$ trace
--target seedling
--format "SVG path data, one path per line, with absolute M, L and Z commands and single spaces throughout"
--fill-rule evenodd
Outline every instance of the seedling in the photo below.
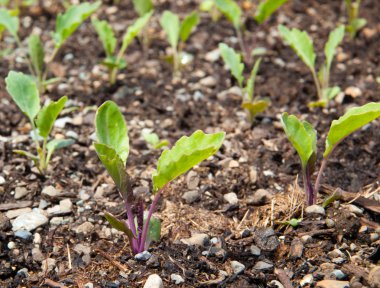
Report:
M 158 135 L 155 133 L 151 132 L 151 130 L 149 129 L 143 129 L 142 132 L 142 136 L 147 143 L 148 143 L 151 148 L 156 149 L 161 149 L 161 148 L 169 146 L 170 144 L 169 140 L 166 139 L 160 140 Z
M 361 30 L 367 23 L 366 19 L 358 17 L 360 8 L 361 0 L 345 0 L 346 7 L 348 18 L 348 24 L 346 28 L 346 29 L 349 34 L 351 39 L 355 38 L 359 30 Z
M 53 61 L 59 50 L 64 43 L 77 29 L 86 19 L 100 7 L 101 3 L 99 0 L 98 2 L 90 3 L 86 2 L 78 5 L 72 6 L 63 14 L 59 14 L 56 21 L 56 29 L 52 34 L 55 46 L 53 51 L 46 63 L 44 63 L 45 53 L 42 42 L 39 36 L 35 35 L 31 35 L 28 40 L 28 57 L 27 61 L 30 72 L 35 78 L 38 84 L 39 90 L 43 91 L 47 85 L 58 80 L 57 78 L 47 80 L 48 70 L 45 68 Z M 6 9 L 0 9 L 0 26 L 4 26 L 15 39 L 18 46 L 22 49 L 22 44 L 18 34 L 19 24 L 19 20 L 16 16 L 12 16 Z
M 243 12 L 237 2 L 233 0 L 215 0 L 215 4 L 217 8 L 231 23 L 234 27 L 238 40 L 241 51 L 244 55 L 244 59 L 249 62 L 251 61 L 251 55 L 245 44 L 244 37 L 244 23 Z M 254 17 L 258 24 L 262 24 L 264 22 L 278 9 L 285 3 L 288 1 L 286 0 L 265 0 L 259 4 L 258 9 Z
M 300 158 L 307 205 L 311 205 L 316 204 L 317 196 L 319 189 L 321 178 L 328 159 L 338 144 L 351 134 L 380 116 L 380 102 L 375 103 L 369 103 L 363 106 L 351 108 L 341 117 L 337 120 L 333 120 L 325 142 L 325 150 L 323 154 L 323 159 L 313 188 L 311 177 L 316 167 L 317 151 L 317 132 L 308 122 L 299 120 L 296 116 L 285 113 L 282 115 L 281 122 L 285 132 L 288 138 L 297 152 Z
M 182 52 L 184 44 L 187 40 L 191 34 L 193 30 L 199 22 L 199 15 L 195 12 L 192 13 L 186 16 L 182 22 L 180 22 L 179 16 L 169 11 L 165 11 L 161 17 L 160 23 L 166 34 L 169 43 L 172 49 L 173 53 L 173 68 L 175 73 L 179 72 L 181 63 L 184 58 L 185 54 Z
M 151 240 L 159 241 L 160 233 L 160 224 L 159 220 L 152 216 L 156 208 L 159 199 L 164 191 L 173 180 L 204 160 L 216 153 L 221 146 L 225 136 L 224 132 L 209 134 L 205 134 L 201 131 L 196 131 L 189 137 L 185 136 L 178 140 L 172 149 L 164 151 L 158 160 L 157 168 L 152 175 L 153 188 L 152 192 L 154 199 L 148 211 L 144 217 L 144 200 L 135 198 L 129 186 L 129 177 L 125 169 L 126 162 L 129 152 L 129 142 L 127 125 L 117 105 L 113 101 L 108 101 L 99 107 L 97 112 L 95 121 L 97 140 L 94 144 L 98 156 L 115 183 L 124 201 L 127 216 L 126 220 L 117 218 L 106 211 L 105 215 L 106 219 L 114 228 L 123 232 L 127 235 L 133 253 L 136 254 L 142 252 L 148 248 Z
M 31 124 L 33 131 L 33 139 L 35 143 L 37 151 L 37 156 L 31 153 L 23 150 L 14 150 L 15 153 L 31 158 L 41 174 L 46 174 L 49 162 L 54 151 L 58 149 L 66 147 L 74 143 L 74 140 L 70 139 L 54 139 L 49 141 L 49 135 L 53 127 L 55 121 L 62 110 L 67 100 L 66 96 L 61 97 L 57 102 L 52 101 L 41 109 L 39 93 L 36 82 L 29 76 L 19 72 L 10 71 L 5 81 L 6 83 L 6 89 L 22 112 L 27 116 Z M 42 138 L 42 147 L 40 144 L 40 138 Z
M 103 45 L 105 51 L 106 57 L 102 63 L 103 65 L 107 67 L 109 74 L 109 81 L 112 86 L 116 81 L 117 74 L 120 69 L 124 69 L 127 65 L 126 61 L 123 58 L 125 52 L 129 45 L 133 40 L 141 31 L 148 22 L 153 12 L 152 11 L 139 18 L 135 21 L 133 25 L 129 26 L 123 37 L 121 46 L 117 54 L 116 51 L 117 40 L 110 24 L 105 21 L 101 21 L 95 18 L 92 19 L 92 23 Z
M 330 71 L 332 62 L 337 48 L 344 38 L 344 26 L 342 25 L 338 27 L 330 33 L 328 40 L 325 45 L 324 50 L 325 56 L 325 60 L 317 73 L 315 66 L 316 54 L 315 54 L 312 40 L 306 32 L 294 28 L 290 30 L 283 25 L 279 25 L 278 29 L 282 37 L 291 47 L 311 71 L 316 88 L 319 100 L 315 102 L 310 102 L 309 107 L 325 107 L 329 102 L 331 100 L 338 95 L 341 90 L 338 86 L 330 87 Z
M 279 224 L 288 226 L 292 226 L 293 228 L 297 228 L 299 226 L 303 219 L 302 218 L 296 219 L 298 218 L 293 218 L 287 221 L 279 222 L 277 223 Z
M 250 122 L 253 123 L 257 114 L 263 112 L 267 108 L 270 103 L 268 99 L 264 98 L 260 98 L 254 97 L 254 89 L 255 81 L 261 61 L 261 57 L 256 61 L 249 77 L 245 82 L 244 79 L 244 73 L 245 66 L 242 60 L 241 55 L 237 53 L 234 49 L 223 43 L 219 43 L 219 48 L 221 55 L 226 65 L 230 71 L 232 75 L 237 81 L 241 90 L 243 95 L 242 104 L 241 106 L 248 112 L 248 117 Z
M 139 15 L 141 17 L 152 11 L 153 11 L 154 7 L 152 1 L 150 0 L 133 0 L 133 5 L 135 10 Z

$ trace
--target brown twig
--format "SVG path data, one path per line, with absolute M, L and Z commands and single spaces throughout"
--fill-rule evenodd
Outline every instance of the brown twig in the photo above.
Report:
M 53 288 L 68 288 L 68 287 L 60 283 L 59 283 L 47 278 L 46 280 L 45 278 L 44 285 L 46 285 Z
M 330 234 L 334 232 L 335 230 L 335 228 L 331 228 L 329 229 L 323 229 L 317 230 L 306 232 L 298 233 L 297 236 L 300 237 L 307 235 L 312 236 L 314 236 L 326 234 Z
M 124 265 L 119 262 L 115 260 L 109 255 L 103 251 L 99 249 L 95 249 L 94 251 L 102 256 L 107 259 L 109 262 L 120 270 L 124 272 L 128 270 L 128 268 L 124 266 Z

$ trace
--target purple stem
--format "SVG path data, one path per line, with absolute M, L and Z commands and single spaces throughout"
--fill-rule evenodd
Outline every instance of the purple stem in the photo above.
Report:
M 323 158 L 320 169 L 319 170 L 315 184 L 314 189 L 316 194 L 318 193 L 320 186 L 321 178 L 324 170 L 326 166 L 327 161 L 327 157 L 325 158 Z
M 303 170 L 303 175 L 304 187 L 306 194 L 306 198 L 307 204 L 308 206 L 312 205 L 316 203 L 316 195 L 315 191 L 313 191 L 313 187 L 311 181 L 310 172 L 309 174 L 309 169 L 306 168 L 304 172 Z M 315 195 L 313 194 L 315 193 Z
M 128 224 L 128 225 L 134 236 L 134 237 L 131 242 L 131 247 L 134 254 L 137 252 L 140 243 L 139 242 L 137 238 L 136 231 L 135 222 L 134 224 L 134 219 L 131 207 L 129 203 L 125 201 L 125 207 L 127 212 Z
M 142 232 L 144 221 L 144 203 L 141 201 L 140 200 L 137 206 L 137 222 L 138 228 L 137 226 L 138 236 L 138 242 L 140 246 L 141 240 Z

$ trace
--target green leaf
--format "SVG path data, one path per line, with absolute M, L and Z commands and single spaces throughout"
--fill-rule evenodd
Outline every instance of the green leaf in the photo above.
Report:
M 314 70 L 316 56 L 314 50 L 312 41 L 308 34 L 304 31 L 301 31 L 295 28 L 290 30 L 283 25 L 279 25 L 278 29 L 282 38 L 287 42 L 301 59 L 308 67 L 310 70 Z
M 142 133 L 142 135 L 145 141 L 152 146 L 154 146 L 159 143 L 159 139 L 158 135 L 147 130 L 143 130 Z
M 118 60 L 116 56 L 110 56 L 112 57 L 107 57 L 100 63 L 109 69 L 117 68 L 118 69 L 123 69 L 127 67 L 127 61 L 126 63 L 125 59 L 119 59 L 119 61 L 116 60 Z
M 112 227 L 119 231 L 123 232 L 127 235 L 129 239 L 135 238 L 132 232 L 128 227 L 127 223 L 125 221 L 117 219 L 117 218 L 110 213 L 106 212 L 105 211 L 104 215 L 106 219 Z
M 266 110 L 270 103 L 269 100 L 265 99 L 261 100 L 259 100 L 252 102 L 244 102 L 241 106 L 249 112 L 250 116 L 250 120 L 253 121 L 257 114 L 258 114 Z
M 189 137 L 185 136 L 178 140 L 172 149 L 164 151 L 158 161 L 157 169 L 153 174 L 153 189 L 155 193 L 169 182 L 173 180 L 193 167 L 214 154 L 218 151 L 222 144 L 225 136 L 225 132 L 221 132 L 212 134 L 206 134 L 199 130 L 198 130 Z
M 226 65 L 229 69 L 234 77 L 238 82 L 240 87 L 242 87 L 244 78 L 243 76 L 244 64 L 242 63 L 242 59 L 241 55 L 236 52 L 235 50 L 224 43 L 220 43 L 219 46 L 220 53 Z
M 54 139 L 50 141 L 49 141 L 47 145 L 48 157 L 46 158 L 50 159 L 50 157 L 55 150 L 61 149 L 69 146 L 75 143 L 75 140 L 71 139 Z
M 153 11 L 152 11 L 139 18 L 130 26 L 128 28 L 126 32 L 123 37 L 122 46 L 120 50 L 120 54 L 124 54 L 124 53 L 126 49 L 135 37 L 138 35 L 148 22 L 153 13 Z
M 288 116 L 288 113 L 283 113 L 281 120 L 282 125 L 287 136 L 290 141 L 297 152 L 300 158 L 303 170 L 305 170 L 309 163 L 308 162 L 314 158 L 317 152 L 317 148 L 316 143 L 317 137 L 316 130 L 308 122 L 304 121 L 300 121 L 296 116 L 292 115 Z
M 35 81 L 31 77 L 20 72 L 10 71 L 6 79 L 5 78 L 6 85 L 6 89 L 13 99 L 17 105 L 21 110 L 30 120 L 32 122 L 40 110 L 40 102 L 38 89 Z
M 246 90 L 247 95 L 247 99 L 250 103 L 253 99 L 254 95 L 254 91 L 255 81 L 258 71 L 259 67 L 261 63 L 261 58 L 259 58 L 255 63 L 250 76 L 247 82 L 245 90 Z
M 262 24 L 264 22 L 278 9 L 289 0 L 265 0 L 261 2 L 260 1 L 259 7 L 258 5 L 257 11 L 254 17 L 258 24 Z
M 199 7 L 200 11 L 205 12 L 210 12 L 215 4 L 214 5 L 214 0 L 204 0 L 200 3 Z
M 104 144 L 115 150 L 115 151 L 124 164 L 125 163 L 129 153 L 129 142 L 128 131 L 126 123 L 123 116 L 118 107 L 114 102 L 110 101 L 105 101 L 98 109 L 96 113 L 96 119 L 95 121 L 97 138 L 99 143 Z
M 341 25 L 332 31 L 329 35 L 328 41 L 326 42 L 324 50 L 326 59 L 325 64 L 326 62 L 326 68 L 330 71 L 332 61 L 335 54 L 337 48 L 342 41 L 344 37 L 345 29 L 344 25 Z
M 192 31 L 198 24 L 200 19 L 198 13 L 194 11 L 194 12 L 189 15 L 187 15 L 180 25 L 180 33 L 179 31 L 181 41 L 184 42 L 186 42 Z
M 112 57 L 115 51 L 116 47 L 117 39 L 116 39 L 113 31 L 111 26 L 110 25 L 107 21 L 101 21 L 93 17 L 92 22 L 92 23 L 98 35 L 98 36 L 101 41 L 105 51 L 107 57 Z
M 17 16 L 12 16 L 12 15 L 8 10 L 1 8 L 0 9 L 0 27 L 5 27 L 8 31 L 14 38 L 18 39 L 18 34 L 17 34 L 19 27 L 19 20 Z
M 325 94 L 325 99 L 331 100 L 337 96 L 341 91 L 340 87 L 336 86 L 332 87 L 327 88 L 325 91 L 322 92 Z
M 28 43 L 29 53 L 34 70 L 39 77 L 41 77 L 43 73 L 44 57 L 44 49 L 41 41 L 39 36 L 34 34 L 28 38 Z
M 101 143 L 94 143 L 94 146 L 99 158 L 114 181 L 120 192 L 123 196 L 127 192 L 128 176 L 125 170 L 125 162 L 121 159 L 117 153 L 113 148 Z
M 36 165 L 39 160 L 38 156 L 35 155 L 29 152 L 23 150 L 19 150 L 15 149 L 17 150 L 13 150 L 13 152 L 20 155 L 25 156 L 33 160 L 33 161 Z
M 179 40 L 180 28 L 180 22 L 179 17 L 175 14 L 171 12 L 166 10 L 162 15 L 160 19 L 160 23 L 166 34 L 169 43 L 173 49 L 175 51 Z
M 216 0 L 215 4 L 216 4 L 217 7 L 223 14 L 233 25 L 236 30 L 240 30 L 241 26 L 241 17 L 242 13 L 241 9 L 237 3 L 235 1 L 231 0 Z
M 151 0 L 133 0 L 133 5 L 136 12 L 141 16 L 145 15 L 147 13 L 152 11 L 154 7 L 153 8 L 153 4 Z
M 93 13 L 101 6 L 101 0 L 96 2 L 92 3 L 85 2 L 81 4 L 72 6 L 63 14 L 59 14 L 56 21 L 56 28 L 54 34 L 53 32 L 53 36 L 55 43 L 55 47 L 60 47 L 68 37 L 70 37 L 83 22 Z
M 47 105 L 42 108 L 38 114 L 36 121 L 36 124 L 39 131 L 39 135 L 43 137 L 43 138 L 47 138 L 50 133 L 54 123 L 62 109 L 63 109 L 65 104 L 67 100 L 67 96 L 63 96 L 56 102 L 52 101 Z
M 152 215 L 150 219 L 147 236 L 145 243 L 146 246 L 149 246 L 150 242 L 153 241 L 159 241 L 161 234 L 161 221 L 157 218 Z M 148 211 L 144 211 L 143 220 L 143 225 L 145 225 L 147 217 L 148 217 Z M 135 226 L 138 227 L 137 218 L 136 216 L 135 219 Z
M 325 151 L 323 155 L 324 158 L 328 157 L 334 148 L 345 138 L 360 128 L 379 117 L 380 117 L 380 102 L 376 103 L 372 102 L 360 107 L 355 107 L 350 109 L 341 117 L 337 120 L 333 121 L 326 139 L 326 146 Z

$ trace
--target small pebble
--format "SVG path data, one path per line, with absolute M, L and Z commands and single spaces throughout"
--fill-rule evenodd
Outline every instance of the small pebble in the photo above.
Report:
M 14 233 L 15 237 L 21 238 L 22 239 L 26 241 L 28 241 L 32 239 L 32 235 L 33 236 L 31 232 L 24 230 L 19 230 Z
M 223 199 L 231 205 L 237 205 L 239 202 L 239 200 L 236 194 L 237 193 L 231 192 L 230 193 L 224 194 Z
M 273 268 L 273 264 L 262 261 L 258 261 L 254 266 L 253 268 L 257 270 L 269 270 Z
M 152 255 L 151 253 L 147 251 L 143 251 L 143 252 L 136 254 L 134 258 L 139 261 L 147 261 Z
M 156 274 L 153 274 L 149 276 L 143 287 L 146 288 L 163 288 L 163 282 L 160 276 Z
M 209 237 L 207 234 L 202 233 L 198 233 L 193 235 L 189 238 L 185 239 L 181 239 L 181 242 L 188 245 L 205 246 L 209 246 L 210 242 Z
M 329 219 L 329 218 L 325 220 L 325 223 L 328 228 L 333 228 L 335 226 L 335 222 L 331 219 Z
M 184 283 L 185 281 L 182 276 L 181 276 L 178 274 L 171 274 L 171 276 L 170 277 L 172 282 L 174 282 L 174 284 L 178 285 Z
M 308 206 L 305 210 L 305 213 L 308 215 L 318 214 L 319 215 L 325 215 L 325 210 L 322 206 L 316 205 L 310 205 L 312 206 Z
M 301 288 L 302 287 L 303 287 L 309 284 L 312 284 L 314 280 L 313 276 L 312 274 L 308 274 L 304 276 L 300 281 Z
M 12 248 L 13 250 L 16 246 L 15 242 L 11 241 L 7 244 L 8 249 L 12 250 Z
M 239 274 L 243 272 L 245 269 L 245 265 L 244 265 L 241 263 L 237 261 L 231 261 L 231 267 L 235 274 Z
M 250 250 L 251 254 L 256 256 L 260 256 L 261 253 L 261 249 L 255 245 L 251 245 Z

